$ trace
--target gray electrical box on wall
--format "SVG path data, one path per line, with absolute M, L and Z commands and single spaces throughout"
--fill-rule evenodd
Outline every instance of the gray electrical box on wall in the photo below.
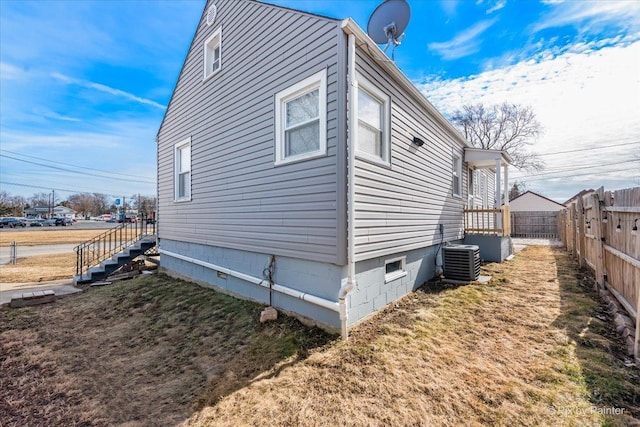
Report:
M 480 258 L 479 247 L 475 245 L 452 245 L 444 247 L 443 251 L 444 257 L 444 274 L 446 278 L 454 280 L 469 281 L 474 281 L 478 279 L 480 272 Z

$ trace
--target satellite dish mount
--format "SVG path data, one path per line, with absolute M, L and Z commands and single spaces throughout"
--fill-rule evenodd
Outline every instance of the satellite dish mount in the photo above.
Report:
M 368 34 L 376 44 L 386 44 L 384 51 L 386 53 L 389 47 L 393 45 L 391 57 L 394 61 L 395 48 L 400 45 L 405 36 L 404 31 L 408 24 L 410 16 L 410 8 L 406 0 L 386 0 L 375 9 L 370 18 L 368 23 L 367 30 Z

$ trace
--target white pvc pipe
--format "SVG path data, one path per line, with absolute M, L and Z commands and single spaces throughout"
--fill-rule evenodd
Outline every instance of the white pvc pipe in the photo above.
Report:
M 212 269 L 254 284 L 269 288 L 269 282 L 262 279 L 233 270 L 191 257 L 186 256 L 162 249 L 158 249 L 159 253 L 211 269 Z M 339 303 L 329 300 L 293 289 L 285 286 L 274 283 L 271 289 L 278 292 L 339 313 Z

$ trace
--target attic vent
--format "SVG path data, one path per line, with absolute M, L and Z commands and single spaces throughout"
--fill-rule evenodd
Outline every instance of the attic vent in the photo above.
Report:
M 206 19 L 207 25 L 212 25 L 214 22 L 216 17 L 217 11 L 217 9 L 215 5 L 211 5 L 208 10 L 207 13 Z

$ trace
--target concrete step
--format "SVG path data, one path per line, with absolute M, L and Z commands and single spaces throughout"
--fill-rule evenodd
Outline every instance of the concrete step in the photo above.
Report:
M 155 240 L 144 239 L 137 242 L 133 245 L 114 255 L 109 259 L 103 260 L 98 267 L 92 267 L 86 272 L 81 275 L 73 276 L 74 284 L 85 284 L 103 280 L 120 267 L 126 264 L 150 249 L 155 246 L 156 242 Z
M 17 308 L 42 304 L 54 302 L 56 298 L 54 290 L 46 290 L 42 291 L 27 292 L 23 293 L 18 297 L 13 297 L 10 302 L 10 306 L 13 308 Z

